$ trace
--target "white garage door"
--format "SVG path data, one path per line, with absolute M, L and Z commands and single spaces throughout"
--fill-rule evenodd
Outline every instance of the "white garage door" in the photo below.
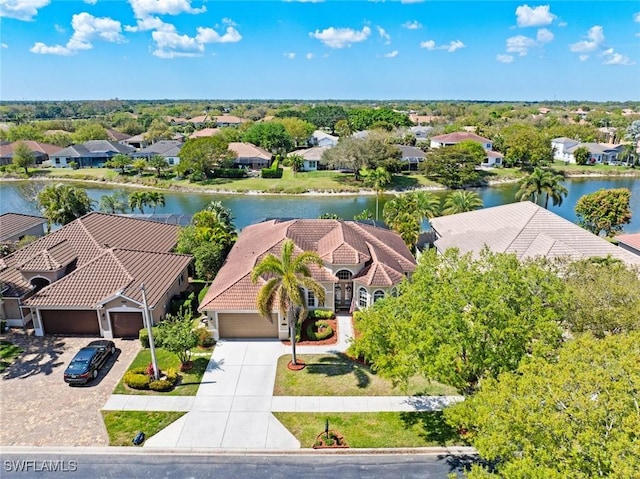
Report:
M 265 318 L 256 313 L 218 313 L 218 319 L 219 333 L 221 338 L 278 338 L 278 322 L 277 315 L 272 315 L 271 321 Z

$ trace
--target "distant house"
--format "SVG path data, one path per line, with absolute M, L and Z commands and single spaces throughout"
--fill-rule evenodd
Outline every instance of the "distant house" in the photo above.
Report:
M 103 167 L 105 163 L 118 154 L 130 155 L 136 149 L 128 145 L 105 140 L 91 140 L 80 144 L 72 145 L 57 152 L 50 156 L 51 166 L 58 168 L 66 167 L 70 167 L 70 163 L 75 162 L 79 168 Z
M 624 147 L 623 145 L 619 145 L 603 143 L 584 143 L 564 137 L 552 139 L 551 144 L 554 151 L 554 159 L 571 163 L 576 163 L 574 152 L 580 148 L 586 148 L 589 153 L 588 164 L 616 164 L 620 162 L 621 157 Z
M 615 239 L 618 242 L 618 246 L 623 249 L 640 256 L 640 232 L 635 234 L 624 234 L 616 236 Z
M 559 137 L 551 140 L 551 145 L 553 149 L 554 160 L 568 161 L 569 154 L 566 150 L 581 143 L 579 141 L 565 137 Z
M 415 137 L 417 142 L 427 141 L 429 134 L 433 131 L 433 127 L 427 126 L 413 126 L 408 129 Z
M 221 129 L 215 128 L 205 128 L 201 130 L 198 130 L 189 135 L 189 139 L 204 137 L 208 137 L 213 136 L 219 133 Z
M 201 126 L 214 120 L 213 119 L 213 118 L 207 115 L 201 115 L 189 119 L 188 118 L 187 123 L 193 124 L 195 126 Z
M 305 149 L 296 150 L 288 155 L 300 155 L 303 159 L 303 171 L 315 171 L 321 168 L 321 160 L 323 153 L 332 147 L 326 146 L 316 146 L 311 148 Z
M 309 143 L 313 146 L 328 147 L 332 147 L 338 145 L 339 137 L 329 134 L 321 130 L 317 130 L 313 132 Z
M 0 216 L 0 243 L 14 243 L 19 241 L 26 236 L 31 236 L 40 237 L 44 235 L 44 224 L 48 223 L 45 218 L 29 215 L 14 213 L 5 213 Z
M 488 247 L 492 252 L 512 253 L 522 260 L 535 257 L 558 258 L 566 257 L 574 260 L 585 259 L 591 257 L 605 257 L 610 256 L 631 265 L 640 266 L 640 257 L 633 254 L 588 231 L 532 202 L 525 201 L 430 219 L 430 223 L 436 234 L 435 246 L 440 253 L 450 248 L 456 248 L 463 254 L 469 252 L 477 256 L 483 248 Z
M 140 158 L 149 159 L 155 155 L 159 155 L 165 158 L 170 165 L 175 165 L 180 162 L 179 153 L 183 145 L 182 141 L 170 140 L 161 140 L 149 146 L 131 154 L 132 158 Z
M 39 142 L 31 140 L 24 140 L 8 143 L 0 145 L 0 165 L 12 164 L 14 152 L 17 146 L 22 143 L 28 147 L 30 151 L 34 153 L 35 157 L 35 164 L 41 164 L 50 159 L 50 155 L 60 150 L 59 146 Z
M 407 169 L 411 171 L 417 171 L 419 163 L 423 162 L 426 156 L 425 152 L 418 148 L 412 146 L 402 145 L 395 145 L 402 153 L 401 161 L 407 165 Z
M 445 119 L 441 116 L 425 115 L 409 114 L 409 118 L 414 124 L 419 126 L 424 125 L 428 125 L 435 122 Z
M 171 253 L 177 242 L 179 226 L 92 212 L 37 240 L 0 260 L 0 281 L 5 286 L 1 307 L 9 325 L 23 327 L 32 324 L 36 335 L 53 334 L 72 334 L 107 337 L 136 337 L 143 324 L 142 315 L 143 300 L 140 285 L 144 283 L 151 321 L 158 323 L 167 311 L 172 297 L 187 289 L 190 256 Z
M 107 129 L 108 140 L 117 142 L 121 142 L 128 139 L 132 136 L 113 129 Z
M 440 135 L 432 137 L 430 145 L 431 148 L 437 148 L 451 146 L 466 141 L 470 141 L 478 143 L 486 150 L 487 154 L 481 165 L 483 167 L 493 167 L 502 166 L 504 157 L 501 153 L 493 151 L 492 148 L 493 144 L 491 140 L 480 136 L 472 132 L 456 132 L 448 134 Z
M 140 149 L 144 148 L 149 145 L 149 141 L 145 137 L 146 133 L 136 135 L 122 141 L 123 144 L 133 147 L 135 149 Z
M 179 117 L 167 116 L 166 118 L 165 116 L 165 121 L 171 125 L 175 125 L 182 126 L 187 124 L 188 122 L 189 121 L 185 118 Z
M 237 154 L 237 158 L 234 160 L 234 164 L 240 167 L 255 169 L 260 169 L 271 166 L 273 155 L 267 151 L 250 143 L 232 142 L 228 146 L 229 150 L 233 151 Z
M 215 122 L 216 127 L 220 128 L 225 127 L 238 126 L 242 124 L 247 122 L 248 120 L 231 115 L 221 115 L 213 117 L 212 121 Z

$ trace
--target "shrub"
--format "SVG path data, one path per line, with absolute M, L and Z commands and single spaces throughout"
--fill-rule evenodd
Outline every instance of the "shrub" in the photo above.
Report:
M 314 341 L 321 341 L 330 337 L 333 335 L 333 330 L 329 324 L 325 321 L 319 320 L 321 321 L 308 322 L 306 329 L 306 335 L 309 340 Z
M 312 319 L 333 319 L 335 318 L 335 314 L 333 311 L 329 310 L 316 309 L 309 312 L 308 317 Z
M 179 377 L 178 371 L 174 368 L 169 368 L 166 373 L 166 380 L 171 382 L 174 386 L 178 381 Z
M 214 178 L 241 178 L 246 177 L 246 173 L 244 169 L 230 168 L 220 168 L 218 169 L 214 169 L 212 174 Z
M 136 368 L 126 372 L 124 375 L 123 379 L 126 385 L 134 389 L 138 389 L 143 390 L 149 389 L 150 385 L 150 379 L 146 372 L 146 368 L 145 367 L 141 368 Z M 135 371 L 141 369 L 144 371 L 141 373 Z
M 158 379 L 160 380 L 155 380 L 150 382 L 148 385 L 149 389 L 156 391 L 167 391 L 173 388 L 174 384 L 170 381 L 166 379 Z
M 139 339 L 143 348 L 149 348 L 149 343 L 148 332 L 146 328 L 144 328 L 139 331 Z M 162 345 L 160 330 L 156 325 L 152 329 L 154 340 L 154 345 L 157 347 L 161 347 Z
M 269 168 L 263 168 L 261 171 L 261 178 L 282 178 L 283 174 L 283 169 L 279 167 L 279 161 L 277 158 Z
M 198 346 L 200 347 L 207 348 L 213 346 L 215 342 L 208 328 L 204 327 L 198 327 L 195 331 L 198 338 Z

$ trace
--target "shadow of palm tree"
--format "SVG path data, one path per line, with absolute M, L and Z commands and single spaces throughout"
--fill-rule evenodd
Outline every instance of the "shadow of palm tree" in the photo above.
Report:
M 351 359 L 343 353 L 338 353 L 334 355 L 321 357 L 317 362 L 307 362 L 306 367 L 307 374 L 322 374 L 329 377 L 352 375 L 356 378 L 357 383 L 357 387 L 362 389 L 367 387 L 371 382 L 370 376 L 373 374 L 369 368 Z
M 36 337 L 15 333 L 7 335 L 6 339 L 16 345 L 22 348 L 23 352 L 18 356 L 11 366 L 9 366 L 3 375 L 3 379 L 21 379 L 40 374 L 51 375 L 55 369 L 63 365 L 64 361 L 60 360 L 60 356 L 65 350 L 65 342 L 62 338 L 51 336 Z

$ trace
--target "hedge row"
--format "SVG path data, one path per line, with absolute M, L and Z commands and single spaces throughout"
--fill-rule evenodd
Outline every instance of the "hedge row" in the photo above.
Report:
M 314 341 L 321 341 L 330 337 L 333 335 L 333 330 L 327 321 L 319 320 L 320 321 L 311 322 L 307 325 L 306 330 L 306 335 L 309 340 Z M 322 328 L 322 331 L 316 331 Z
M 279 167 L 279 161 L 280 160 L 276 159 L 269 168 L 263 168 L 261 171 L 261 178 L 282 178 L 283 174 L 283 169 Z

